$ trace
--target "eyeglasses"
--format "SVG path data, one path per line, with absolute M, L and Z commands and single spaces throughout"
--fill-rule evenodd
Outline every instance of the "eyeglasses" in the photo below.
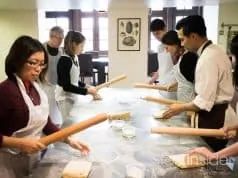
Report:
M 30 60 L 26 62 L 29 66 L 31 66 L 35 68 L 40 67 L 42 69 L 46 68 L 47 66 L 47 64 L 41 62 L 31 61 Z

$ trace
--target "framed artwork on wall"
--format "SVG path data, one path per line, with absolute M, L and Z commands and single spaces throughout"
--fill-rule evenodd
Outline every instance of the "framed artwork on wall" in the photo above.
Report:
M 139 18 L 118 18 L 117 21 L 117 50 L 120 51 L 140 51 L 140 45 L 141 27 L 141 19 Z

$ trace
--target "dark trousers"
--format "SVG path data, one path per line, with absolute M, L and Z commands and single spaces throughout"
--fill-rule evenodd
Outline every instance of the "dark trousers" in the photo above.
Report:
M 198 124 L 199 128 L 218 129 L 222 128 L 224 126 L 225 114 L 228 104 L 216 104 L 218 105 L 214 105 L 211 111 L 209 112 L 203 110 L 199 111 L 199 122 Z M 220 150 L 226 147 L 228 140 L 225 140 L 212 137 L 202 137 L 204 140 L 215 152 Z

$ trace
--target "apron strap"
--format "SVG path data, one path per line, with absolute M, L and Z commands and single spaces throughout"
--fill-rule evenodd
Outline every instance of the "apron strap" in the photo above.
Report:
M 212 44 L 212 41 L 210 40 L 209 39 L 203 47 L 201 51 L 201 55 L 205 49 L 210 45 Z

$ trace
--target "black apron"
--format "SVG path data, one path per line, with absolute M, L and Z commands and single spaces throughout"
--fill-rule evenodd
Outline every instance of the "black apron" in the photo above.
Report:
M 204 110 L 200 110 L 198 113 L 199 115 L 198 126 L 199 128 L 218 129 L 222 128 L 224 126 L 225 114 L 226 110 L 228 107 L 228 100 L 227 103 L 221 104 L 214 104 L 210 112 Z M 212 137 L 202 137 L 204 140 L 215 152 L 220 150 L 226 147 L 228 140 L 219 139 Z M 213 43 L 210 41 L 208 41 L 204 46 L 201 52 L 202 53 L 206 47 Z

